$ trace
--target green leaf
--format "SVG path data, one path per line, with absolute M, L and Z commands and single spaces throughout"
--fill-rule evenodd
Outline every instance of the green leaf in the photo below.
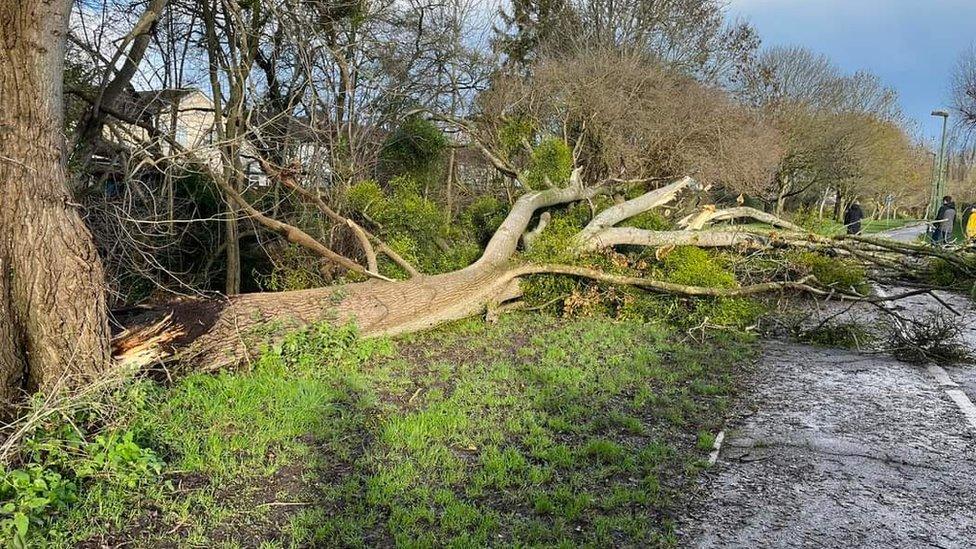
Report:
M 25 537 L 27 533 L 29 524 L 29 520 L 26 514 L 19 512 L 14 515 L 13 520 L 18 533 L 21 537 Z
M 30 509 L 40 509 L 46 507 L 50 502 L 50 498 L 40 497 L 35 497 L 30 499 L 27 505 Z

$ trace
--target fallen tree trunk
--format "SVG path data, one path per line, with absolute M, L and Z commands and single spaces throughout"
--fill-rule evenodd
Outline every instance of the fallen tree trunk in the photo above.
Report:
M 707 288 L 681 285 L 635 276 L 621 276 L 572 265 L 535 264 L 517 259 L 516 250 L 520 241 L 528 243 L 539 236 L 539 230 L 527 229 L 540 210 L 610 193 L 606 186 L 583 187 L 579 170 L 573 171 L 569 187 L 527 193 L 518 199 L 487 245 L 480 259 L 465 269 L 431 276 L 416 274 L 407 280 L 390 281 L 381 279 L 299 291 L 237 295 L 218 300 L 185 300 L 153 312 L 115 340 L 114 354 L 120 361 L 147 363 L 176 357 L 204 370 L 224 368 L 250 359 L 252 353 L 260 344 L 279 339 L 289 331 L 322 322 L 340 323 L 355 322 L 364 336 L 386 336 L 418 331 L 483 312 L 521 297 L 520 278 L 531 275 L 550 274 L 580 277 L 611 284 L 626 285 L 654 292 L 693 297 L 732 297 L 782 291 L 806 292 L 817 295 L 839 295 L 838 290 L 820 288 L 811 276 L 799 281 L 771 282 L 736 288 Z M 873 256 L 888 243 L 875 241 L 835 240 L 789 229 L 796 227 L 778 219 L 763 220 L 788 230 L 756 233 L 739 230 L 699 230 L 653 231 L 615 226 L 633 217 L 674 200 L 680 193 L 698 186 L 691 178 L 684 178 L 631 200 L 618 203 L 595 215 L 569 244 L 578 255 L 621 245 L 657 247 L 683 245 L 706 247 L 746 247 L 760 249 L 783 246 L 830 250 L 858 257 L 859 253 Z M 730 211 L 708 211 L 709 220 L 731 219 L 740 216 L 757 217 L 755 211 L 741 208 Z M 548 216 L 542 215 L 539 223 L 544 226 Z
M 537 210 L 595 197 L 609 191 L 605 186 L 584 187 L 580 180 L 581 170 L 575 170 L 568 187 L 529 193 L 521 197 L 488 243 L 481 258 L 469 267 L 454 272 L 395 281 L 376 280 L 300 291 L 237 295 L 218 300 L 183 300 L 155 312 L 156 318 L 115 338 L 115 355 L 123 360 L 151 361 L 175 356 L 191 360 L 200 369 L 224 368 L 247 358 L 257 342 L 300 327 L 322 322 L 356 322 L 364 336 L 392 335 L 421 330 L 478 313 L 493 305 L 520 297 L 519 278 L 541 273 L 566 274 L 684 295 L 708 295 L 716 290 L 672 285 L 633 277 L 601 278 L 598 272 L 565 266 L 524 264 L 512 258 Z M 664 232 L 657 241 L 649 237 L 655 233 L 646 230 L 638 240 L 632 231 L 614 229 L 613 225 L 673 200 L 678 194 L 696 183 L 688 177 L 639 197 L 611 207 L 597 215 L 576 239 L 578 253 L 620 244 L 663 245 L 678 242 L 701 243 L 703 238 L 742 243 L 750 237 L 745 233 L 730 236 L 724 233 Z M 752 288 L 746 292 L 773 291 L 789 287 L 776 285 Z M 161 341 L 157 349 L 148 350 L 145 341 Z

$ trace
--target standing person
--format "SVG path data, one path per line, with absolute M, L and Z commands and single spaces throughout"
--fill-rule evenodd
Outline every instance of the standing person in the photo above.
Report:
M 859 204 L 859 201 L 855 198 L 845 211 L 844 216 L 844 224 L 849 235 L 857 235 L 861 234 L 861 222 L 864 216 L 863 211 Z
M 954 224 L 956 213 L 956 206 L 951 196 L 946 195 L 943 199 L 942 204 L 936 216 L 933 240 L 936 245 L 943 245 L 948 243 L 954 232 Z

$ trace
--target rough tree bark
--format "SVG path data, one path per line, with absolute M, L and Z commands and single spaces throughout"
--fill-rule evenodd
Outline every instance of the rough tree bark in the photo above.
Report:
M 109 335 L 101 265 L 91 236 L 67 190 L 64 164 L 65 140 L 62 128 L 62 78 L 67 22 L 72 0 L 22 0 L 0 2 L 0 213 L 0 398 L 8 402 L 22 391 L 49 388 L 67 376 L 80 381 L 99 374 L 109 363 Z

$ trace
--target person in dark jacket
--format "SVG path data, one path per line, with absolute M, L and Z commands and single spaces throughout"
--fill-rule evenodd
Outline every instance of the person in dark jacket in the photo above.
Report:
M 933 236 L 933 242 L 938 245 L 942 245 L 947 244 L 954 232 L 954 224 L 957 210 L 954 202 L 951 196 L 944 196 L 942 204 L 936 216 L 935 222 L 935 230 Z
M 862 209 L 857 199 L 856 199 L 846 208 L 844 215 L 844 224 L 849 235 L 857 235 L 861 234 L 861 221 L 863 220 L 864 214 Z

